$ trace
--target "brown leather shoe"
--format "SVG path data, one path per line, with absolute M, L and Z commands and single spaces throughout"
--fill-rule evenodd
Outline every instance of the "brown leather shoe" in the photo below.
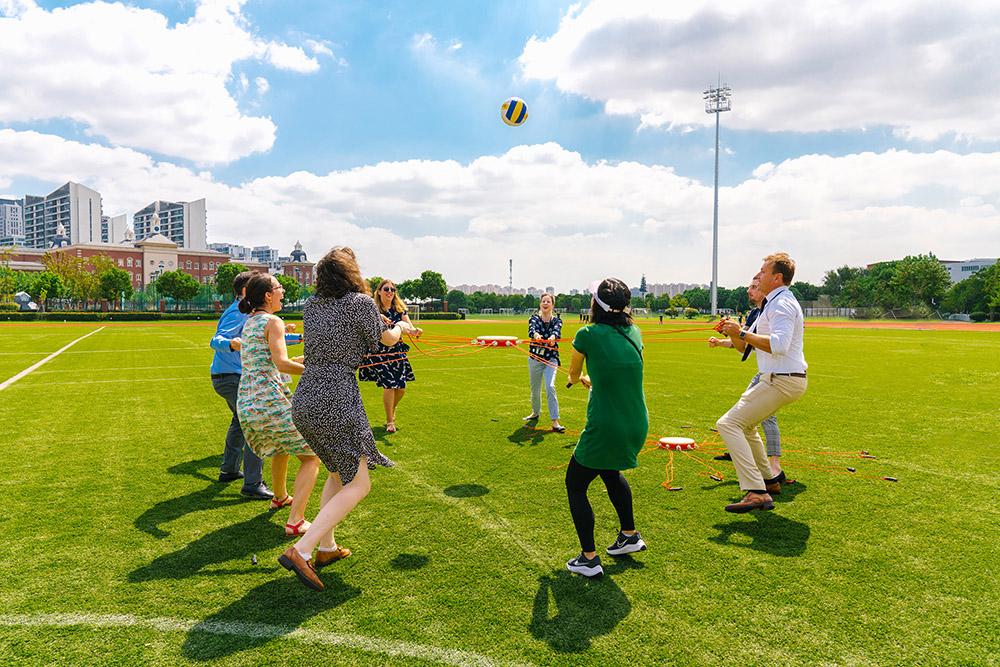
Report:
M 764 486 L 766 486 L 766 490 L 769 494 L 773 495 L 777 495 L 781 494 L 781 490 L 782 488 L 780 483 L 768 483 Z
M 780 494 L 782 489 L 781 484 L 786 481 L 786 477 L 784 471 L 780 471 L 774 478 L 764 480 L 766 489 L 769 494 Z
M 756 509 L 763 510 L 774 510 L 774 505 L 773 500 L 769 494 L 761 494 L 748 492 L 741 501 L 727 505 L 724 511 L 735 513 L 746 513 Z
M 284 568 L 294 572 L 302 583 L 313 590 L 320 591 L 324 590 L 325 586 L 316 573 L 310 561 L 303 558 L 293 546 L 288 548 L 277 560 Z
M 315 569 L 317 570 L 335 562 L 349 557 L 352 553 L 349 549 L 343 547 L 337 546 L 336 550 L 328 552 L 320 550 L 316 554 L 313 559 Z

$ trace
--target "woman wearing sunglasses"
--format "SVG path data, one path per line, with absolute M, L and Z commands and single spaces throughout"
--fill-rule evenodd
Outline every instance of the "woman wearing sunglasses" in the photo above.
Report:
M 406 384 L 415 380 L 412 367 L 407 357 L 409 346 L 401 341 L 390 347 L 380 344 L 378 350 L 366 361 L 369 365 L 359 370 L 359 380 L 374 382 L 383 389 L 383 404 L 386 416 L 386 433 L 395 433 L 397 429 L 395 422 L 396 409 L 405 394 Z M 374 298 L 379 312 L 390 327 L 401 321 L 412 325 L 408 316 L 406 306 L 399 297 L 396 286 L 391 280 L 383 279 L 375 289 Z M 415 327 L 412 336 L 419 337 L 423 330 Z

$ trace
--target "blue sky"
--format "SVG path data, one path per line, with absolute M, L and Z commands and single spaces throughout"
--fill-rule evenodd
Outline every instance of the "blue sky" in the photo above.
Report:
M 7 28 L 51 40 L 51 59 L 72 58 L 93 46 L 94 69 L 80 72 L 106 87 L 107 60 L 99 45 L 116 39 L 116 30 L 138 37 L 112 63 L 125 87 L 136 76 L 136 95 L 123 94 L 99 112 L 55 89 L 37 111 L 0 107 L 0 125 L 18 145 L 56 138 L 75 152 L 93 152 L 101 163 L 153 161 L 142 173 L 171 171 L 169 191 L 209 181 L 210 239 L 288 245 L 298 233 L 313 255 L 327 245 L 323 230 L 364 237 L 390 233 L 384 244 L 419 244 L 421 256 L 409 263 L 448 266 L 455 281 L 491 281 L 449 258 L 451 239 L 488 254 L 530 253 L 550 220 L 532 196 L 558 201 L 569 187 L 558 178 L 577 169 L 597 184 L 582 190 L 598 191 L 607 178 L 599 165 L 633 162 L 643 166 L 640 176 L 619 168 L 605 198 L 561 213 L 546 237 L 557 243 L 603 243 L 601 239 L 652 234 L 668 254 L 699 258 L 648 271 L 654 280 L 703 282 L 713 163 L 713 130 L 702 110 L 701 90 L 720 71 L 734 89 L 733 112 L 722 115 L 721 185 L 724 226 L 745 215 L 732 247 L 757 237 L 752 254 L 767 245 L 751 228 L 774 216 L 734 195 L 768 185 L 787 175 L 812 180 L 786 188 L 819 188 L 868 151 L 877 156 L 874 174 L 897 175 L 899 155 L 921 162 L 995 156 L 999 137 L 973 115 L 957 112 L 946 97 L 955 77 L 921 79 L 910 67 L 913 58 L 965 53 L 977 39 L 972 26 L 994 16 L 988 3 L 972 3 L 964 26 L 918 27 L 919 3 L 902 2 L 833 31 L 814 26 L 814 17 L 838 4 L 803 3 L 791 16 L 757 16 L 755 5 L 691 3 L 693 8 L 647 4 L 520 2 L 285 2 L 271 1 L 133 2 L 127 6 L 155 11 L 137 14 L 101 4 L 16 1 L 7 11 Z M 898 242 L 866 247 L 855 233 L 843 252 L 822 255 L 823 269 L 917 251 L 972 255 L 978 248 L 974 231 L 996 201 L 995 188 L 938 184 L 932 171 L 923 171 L 893 196 L 867 195 L 840 206 L 845 193 L 825 194 L 826 210 L 812 211 L 807 198 L 787 218 L 811 235 L 804 253 L 830 248 L 824 221 L 836 216 L 870 230 L 856 212 L 884 207 L 877 220 Z M 478 182 L 479 201 L 448 189 L 447 178 L 481 178 L 473 167 L 448 175 L 447 160 L 469 165 L 490 156 L 517 163 L 510 151 L 543 146 L 529 152 L 541 175 L 511 185 L 511 214 Z M 200 64 L 142 52 L 142 30 L 152 43 L 174 38 L 195 23 L 205 30 L 189 49 L 205 49 L 218 90 L 199 89 Z M 271 210 L 267 232 L 248 223 L 238 198 L 269 196 L 268 204 L 295 201 L 299 192 L 304 211 L 314 206 L 323 222 L 309 232 L 278 221 L 290 207 Z M 86 181 L 87 166 L 75 169 L 16 167 L 0 178 L 0 192 L 15 194 L 47 192 L 72 176 Z M 61 8 L 107 17 L 104 35 L 70 54 L 58 51 Z M 175 102 L 142 88 L 166 69 L 178 71 L 177 114 L 141 130 L 155 109 Z M 893 215 L 917 206 L 922 225 L 962 224 L 943 249 L 919 229 L 900 234 Z M 107 208 L 127 210 L 138 202 L 166 196 L 153 185 L 134 197 L 95 167 L 91 182 L 113 182 L 102 190 Z M 514 129 L 499 122 L 499 104 L 513 94 L 529 105 L 528 123 Z M 772 22 L 788 21 L 788 43 L 775 48 L 760 36 Z M 898 106 L 878 98 L 900 85 L 900 71 L 917 78 Z M 898 31 L 888 48 L 864 32 L 881 21 Z M 667 207 L 631 205 L 613 211 L 615 198 L 656 199 L 661 188 Z M 733 48 L 718 54 L 691 48 L 689 40 L 723 40 Z M 551 284 L 538 257 L 529 257 L 526 281 Z M 567 284 L 582 283 L 593 256 L 570 269 Z M 873 52 L 844 63 L 854 46 L 867 38 Z M 837 172 L 821 178 L 798 167 L 822 163 Z M 754 171 L 767 162 L 784 167 L 766 178 Z M 205 130 L 176 119 L 204 115 Z M 723 270 L 724 285 L 750 270 Z M 861 10 L 840 2 L 848 24 Z M 293 52 L 288 60 L 270 55 L 274 45 Z M 214 145 L 214 137 L 238 125 L 231 138 Z M 240 45 L 213 49 L 237 32 Z M 579 160 L 545 174 L 541 165 Z M 438 210 L 425 204 L 430 196 L 449 203 Z M 767 81 L 784 68 L 789 81 Z M 754 62 L 757 50 L 769 50 L 766 61 Z M 820 278 L 819 257 L 807 277 Z M 664 181 L 663 166 L 681 179 Z M 964 70 L 960 75 L 982 79 L 982 72 Z M 374 181 L 358 183 L 357 168 Z M 997 60 L 988 48 L 984 67 Z

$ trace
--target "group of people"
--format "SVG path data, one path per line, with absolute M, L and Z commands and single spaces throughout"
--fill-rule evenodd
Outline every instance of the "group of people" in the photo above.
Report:
M 285 340 L 286 326 L 276 314 L 282 309 L 283 289 L 275 278 L 265 273 L 242 273 L 234 281 L 235 302 L 224 312 L 211 343 L 216 352 L 212 367 L 213 386 L 233 411 L 219 478 L 221 483 L 243 478 L 243 496 L 268 500 L 272 509 L 291 508 L 284 532 L 299 539 L 279 557 L 279 563 L 315 591 L 325 588 L 316 570 L 352 554 L 336 542 L 333 529 L 371 491 L 370 469 L 395 465 L 378 450 L 359 390 L 359 381 L 374 381 L 382 388 L 387 433 L 396 432 L 395 410 L 414 375 L 402 335 L 419 336 L 391 281 L 383 280 L 371 295 L 351 249 L 337 246 L 316 265 L 316 293 L 306 301 L 303 313 L 305 357 L 289 357 Z M 589 323 L 574 336 L 567 388 L 579 383 L 589 388 L 586 423 L 568 464 L 565 481 L 570 511 L 582 552 L 567 562 L 568 570 L 591 578 L 604 573 L 595 544 L 595 519 L 586 491 L 599 476 L 619 518 L 618 534 L 605 553 L 618 557 L 648 548 L 635 526 L 631 490 L 622 472 L 635 467 L 648 433 L 648 416 L 643 388 L 643 341 L 629 313 L 630 290 L 622 280 L 608 278 L 592 284 Z M 805 364 L 802 354 L 802 312 L 788 288 L 794 274 L 794 262 L 783 253 L 767 257 L 749 292 L 760 304 L 745 328 L 727 319 L 719 324 L 727 340 L 710 339 L 709 345 L 742 350 L 744 360 L 756 349 L 759 371 L 745 394 L 717 423 L 746 495 L 725 509 L 734 513 L 773 508 L 771 493 L 779 492 L 781 481 L 776 423 L 766 451 L 756 426 L 805 392 Z M 562 433 L 555 383 L 562 327 L 553 296 L 546 294 L 528 324 L 532 413 L 525 420 L 539 420 L 543 386 L 553 430 Z M 320 510 L 310 523 L 304 515 L 322 463 L 329 473 L 322 490 Z M 286 487 L 287 464 L 292 455 L 301 461 L 291 495 Z M 273 492 L 262 482 L 262 458 L 271 458 Z M 302 375 L 293 395 L 281 374 Z

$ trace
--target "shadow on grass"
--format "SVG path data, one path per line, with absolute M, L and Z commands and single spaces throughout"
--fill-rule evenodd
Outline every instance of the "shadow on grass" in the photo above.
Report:
M 486 495 L 489 491 L 488 487 L 478 484 L 462 484 L 450 486 L 444 489 L 444 494 L 450 497 L 458 498 L 479 497 Z
M 422 568 L 427 565 L 429 561 L 429 557 L 425 555 L 403 553 L 396 556 L 389 564 L 396 570 L 416 570 Z
M 146 510 L 135 520 L 134 525 L 140 530 L 159 539 L 167 537 L 170 533 L 164 530 L 160 526 L 180 518 L 192 512 L 238 504 L 246 501 L 241 498 L 216 498 L 227 489 L 228 485 L 220 482 L 202 472 L 205 468 L 215 469 L 218 464 L 219 456 L 210 456 L 202 459 L 194 460 L 174 465 L 166 470 L 170 474 L 187 476 L 210 482 L 209 486 L 182 496 L 158 502 Z
M 128 579 L 131 583 L 163 579 L 181 579 L 202 574 L 215 576 L 224 572 L 201 572 L 206 566 L 238 559 L 247 559 L 248 567 L 251 554 L 266 552 L 288 541 L 281 529 L 270 521 L 270 514 L 261 514 L 243 522 L 224 526 L 200 537 L 178 551 L 158 557 L 149 564 L 130 573 Z M 226 575 L 233 571 L 227 570 Z
M 540 444 L 544 441 L 545 437 L 554 435 L 559 436 L 555 431 L 548 429 L 539 429 L 529 423 L 520 427 L 508 436 L 507 440 L 519 446 L 524 446 L 528 445 L 535 446 Z
M 784 503 L 792 501 L 800 494 L 804 492 L 808 489 L 807 485 L 797 481 L 790 484 L 786 483 L 782 484 L 782 489 L 780 494 L 775 494 L 772 496 L 775 503 Z
M 345 584 L 338 574 L 322 575 L 326 588 L 323 592 L 316 592 L 306 588 L 293 576 L 289 575 L 268 582 L 249 591 L 244 597 L 202 621 L 189 631 L 182 648 L 183 656 L 189 660 L 202 661 L 218 660 L 239 652 L 260 647 L 273 640 L 292 633 L 311 617 L 340 605 L 360 595 L 361 589 Z
M 575 653 L 585 651 L 590 647 L 592 638 L 610 633 L 631 611 L 631 604 L 627 596 L 609 576 L 631 569 L 641 569 L 645 564 L 630 558 L 622 558 L 605 567 L 605 576 L 598 579 L 590 579 L 573 574 L 565 570 L 558 570 L 539 579 L 539 588 L 535 598 L 529 630 L 534 637 L 546 642 L 552 650 L 562 653 Z M 550 609 L 550 597 L 555 605 L 554 615 Z
M 807 525 L 772 512 L 758 512 L 753 515 L 755 521 L 736 520 L 727 524 L 717 524 L 712 527 L 720 531 L 718 535 L 708 539 L 716 543 L 755 550 L 782 557 L 799 557 L 805 552 L 811 529 Z M 745 543 L 742 539 L 734 540 L 734 536 L 750 537 L 750 543 Z
M 388 446 L 394 446 L 390 439 L 390 436 L 394 435 L 394 433 L 388 433 L 385 426 L 372 427 L 373 436 L 376 441 Z

